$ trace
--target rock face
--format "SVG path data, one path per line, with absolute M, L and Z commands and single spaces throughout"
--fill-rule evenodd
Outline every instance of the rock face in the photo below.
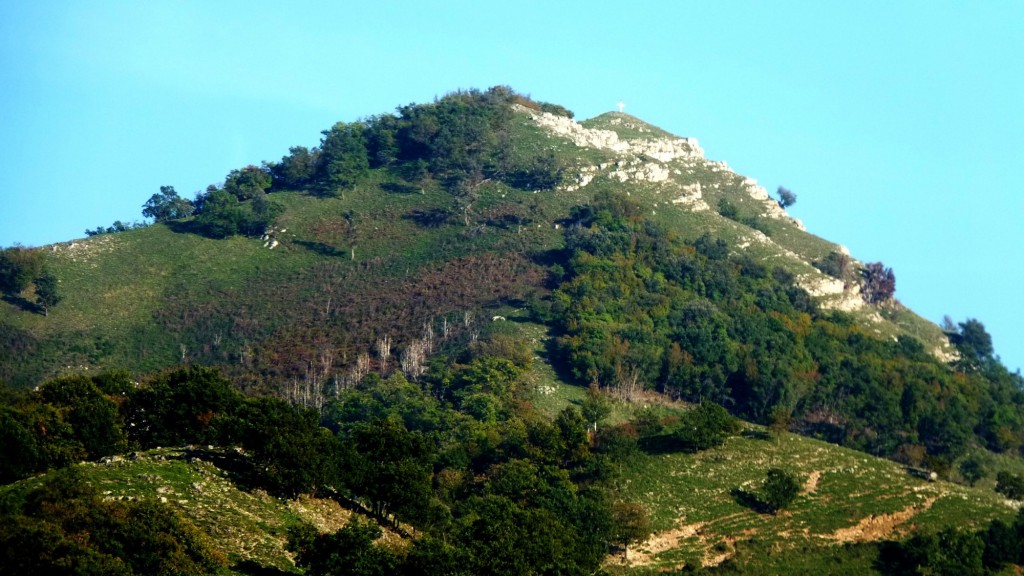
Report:
M 529 115 L 536 124 L 556 136 L 566 138 L 579 147 L 599 149 L 611 152 L 620 158 L 616 163 L 581 167 L 575 182 L 565 187 L 566 191 L 574 191 L 586 186 L 602 173 L 622 183 L 629 182 L 670 183 L 673 174 L 694 173 L 693 167 L 698 165 L 712 172 L 742 178 L 731 171 L 725 162 L 707 160 L 702 149 L 695 138 L 660 137 L 653 134 L 649 137 L 625 139 L 612 130 L 585 127 L 570 118 L 533 110 L 522 106 L 516 106 L 516 110 Z M 789 216 L 756 180 L 745 178 L 742 183 L 749 196 L 760 204 L 762 216 L 787 221 L 803 231 L 803 223 Z M 701 198 L 700 184 L 680 184 L 682 194 L 671 202 L 678 204 L 684 204 L 695 210 L 705 210 L 709 207 Z M 645 127 L 628 125 L 621 116 L 612 119 L 612 124 L 624 125 L 636 132 L 652 132 Z
M 560 189 L 571 193 L 592 184 L 595 180 L 604 179 L 623 184 L 641 184 L 654 194 L 651 207 L 674 206 L 689 212 L 715 212 L 712 208 L 722 197 L 741 205 L 744 215 L 763 221 L 770 219 L 785 223 L 778 235 L 767 236 L 762 231 L 735 221 L 716 222 L 715 216 L 708 215 L 712 227 L 729 227 L 733 229 L 735 249 L 744 250 L 750 248 L 766 261 L 781 259 L 795 264 L 797 284 L 813 296 L 822 308 L 854 313 L 869 323 L 878 326 L 875 331 L 880 333 L 881 323 L 885 322 L 878 309 L 863 300 L 858 282 L 845 283 L 815 269 L 809 256 L 798 254 L 792 250 L 804 251 L 790 240 L 797 231 L 807 231 L 801 221 L 789 215 L 757 180 L 737 174 L 725 161 L 708 160 L 696 139 L 673 136 L 628 115 L 614 113 L 599 117 L 597 123 L 603 128 L 588 128 L 570 118 L 516 106 L 517 110 L 554 138 L 565 139 L 579 147 L 603 151 L 606 159 L 597 164 L 576 166 L 576 176 Z M 935 356 L 945 361 L 949 348 L 935 343 Z M 832 248 L 849 256 L 849 250 L 834 244 Z
M 586 128 L 570 118 L 533 110 L 516 104 L 515 109 L 530 115 L 537 124 L 556 135 L 567 138 L 578 146 L 607 150 L 618 153 L 628 153 L 635 156 L 645 155 L 664 163 L 680 158 L 704 158 L 704 153 L 695 139 L 685 138 L 660 138 L 629 140 L 622 140 L 616 132 L 609 130 Z

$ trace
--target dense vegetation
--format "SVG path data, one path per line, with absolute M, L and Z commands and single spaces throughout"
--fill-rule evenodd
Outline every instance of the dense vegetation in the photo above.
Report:
M 964 323 L 954 339 L 962 358 L 953 368 L 936 361 L 915 339 L 880 340 L 841 312 L 822 313 L 786 270 L 770 269 L 742 255 L 731 255 L 725 242 L 707 235 L 687 243 L 643 217 L 641 209 L 624 196 L 608 195 L 574 211 L 565 233 L 565 267 L 546 313 L 563 334 L 557 339 L 557 350 L 574 376 L 583 384 L 596 383 L 626 397 L 643 390 L 653 390 L 692 401 L 706 399 L 722 404 L 746 419 L 767 424 L 780 418 L 802 432 L 875 453 L 945 470 L 973 441 L 997 452 L 1017 452 L 1024 437 L 1022 378 L 1010 373 L 994 358 L 990 338 L 976 319 Z M 869 273 L 890 278 L 880 266 Z
M 428 574 L 582 574 L 594 572 L 610 550 L 645 536 L 643 511 L 620 500 L 608 479 L 614 475 L 616 453 L 628 452 L 619 433 L 614 441 L 592 442 L 583 413 L 570 406 L 552 422 L 525 405 L 519 376 L 529 356 L 514 353 L 512 358 L 468 353 L 456 361 L 438 358 L 417 385 L 397 373 L 383 381 L 374 371 L 315 413 L 269 397 L 245 398 L 216 371 L 200 368 L 171 371 L 136 385 L 123 373 L 56 379 L 27 394 L 12 394 L 5 404 L 0 435 L 4 483 L 81 460 L 169 445 L 217 446 L 216 450 L 193 449 L 196 457 L 213 459 L 232 472 L 237 483 L 284 497 L 320 492 L 400 530 L 414 529 L 420 535 L 404 553 L 379 549 L 372 542 L 375 529 L 356 523 L 333 535 L 316 536 L 309 527 L 296 526 L 293 541 L 299 564 L 314 574 L 335 573 L 339 554 L 372 554 L 375 573 L 402 572 Z M 67 554 L 106 566 L 117 560 L 121 540 L 82 541 L 73 534 L 81 530 L 119 534 L 128 527 L 91 527 L 74 518 L 84 515 L 96 522 L 111 514 L 131 524 L 138 515 L 154 522 L 135 538 L 162 538 L 170 544 L 156 550 L 140 544 L 139 558 L 125 556 L 119 573 L 146 573 L 141 566 L 190 564 L 179 573 L 203 573 L 225 562 L 206 550 L 203 538 L 160 503 L 124 504 L 104 502 L 70 472 L 35 493 L 13 492 L 2 510 L 10 517 L 2 536 L 5 553 L 17 557 L 16 542 L 40 538 L 39 557 L 18 560 L 53 567 Z M 735 433 L 731 419 L 707 407 L 690 424 L 716 419 Z M 32 504 L 56 490 L 71 491 L 57 507 Z M 482 342 L 477 350 L 516 350 L 517 344 L 499 340 Z M 695 451 L 721 442 L 728 433 L 716 432 L 712 440 L 686 447 Z M 77 541 L 77 548 L 62 548 L 65 539 Z M 636 435 L 624 439 L 637 449 Z
M 182 228 L 220 239 L 234 234 L 259 235 L 266 231 L 281 213 L 280 206 L 266 198 L 266 193 L 276 190 L 305 189 L 317 196 L 341 196 L 364 181 L 373 169 L 385 170 L 398 179 L 391 187 L 413 193 L 436 181 L 459 200 L 455 208 L 439 217 L 456 219 L 468 225 L 479 196 L 479 185 L 491 179 L 519 189 L 551 189 L 562 180 L 563 167 L 553 153 L 517 154 L 509 139 L 512 117 L 511 103 L 572 115 L 561 107 L 536 103 L 502 86 L 483 92 L 473 90 L 450 94 L 432 104 L 400 106 L 396 114 L 384 114 L 354 123 L 339 122 L 325 131 L 319 147 L 294 146 L 282 160 L 232 171 L 221 186 L 212 185 L 193 202 L 180 198 L 172 187 L 165 187 L 145 205 L 144 215 L 160 221 L 176 220 L 195 214 L 196 218 Z

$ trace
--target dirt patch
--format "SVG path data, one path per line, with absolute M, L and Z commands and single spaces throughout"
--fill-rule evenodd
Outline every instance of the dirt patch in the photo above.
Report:
M 889 514 L 867 516 L 854 526 L 837 530 L 832 534 L 824 537 L 839 543 L 858 543 L 876 541 L 888 537 L 899 526 L 932 506 L 939 497 L 931 497 L 921 503 L 910 506 L 900 511 Z
M 713 567 L 718 565 L 732 557 L 736 553 L 735 544 L 737 539 L 725 536 L 721 544 L 707 551 L 702 562 L 702 567 Z
M 648 540 L 628 550 L 625 556 L 625 563 L 629 565 L 646 565 L 652 563 L 655 555 L 668 550 L 678 548 L 681 541 L 697 536 L 704 523 L 694 523 L 652 535 Z
M 289 502 L 287 506 L 305 521 L 313 525 L 323 533 L 332 533 L 344 527 L 352 513 L 339 505 L 336 501 L 329 499 L 319 499 L 304 495 L 298 499 Z
M 815 493 L 819 482 L 822 475 L 821 471 L 816 470 L 811 472 L 804 485 L 801 494 L 807 495 Z

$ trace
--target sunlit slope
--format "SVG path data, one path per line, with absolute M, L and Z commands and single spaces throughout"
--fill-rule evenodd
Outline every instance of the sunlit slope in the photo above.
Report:
M 304 338 L 317 331 L 349 361 L 384 333 L 400 338 L 428 319 L 480 309 L 545 290 L 544 253 L 562 246 L 560 223 L 571 209 L 604 190 L 625 193 L 650 208 L 651 215 L 679 236 L 693 239 L 708 231 L 729 241 L 731 250 L 789 270 L 824 306 L 848 310 L 879 336 L 915 335 L 930 349 L 940 353 L 945 341 L 938 327 L 898 305 L 881 309 L 863 304 L 856 289 L 819 272 L 812 264 L 843 248 L 804 231 L 757 183 L 731 171 L 725 163 L 708 160 L 695 140 L 677 137 L 626 114 L 608 113 L 582 123 L 516 106 L 508 143 L 514 156 L 552 150 L 565 169 L 563 183 L 552 190 L 521 190 L 496 181 L 483 181 L 470 205 L 435 181 L 413 186 L 388 171 L 374 170 L 359 185 L 336 198 L 317 198 L 302 190 L 272 193 L 268 198 L 286 208 L 268 239 L 236 236 L 219 241 L 187 232 L 187 221 L 44 246 L 64 299 L 46 318 L 11 301 L 0 301 L 0 378 L 15 386 L 30 386 L 59 372 L 110 368 L 149 371 L 182 362 L 200 362 L 262 370 L 274 377 L 288 377 L 290 356 L 301 365 L 317 344 Z M 723 200 L 735 207 L 739 217 L 730 219 L 718 214 Z M 298 339 L 297 351 L 282 350 L 282 343 Z

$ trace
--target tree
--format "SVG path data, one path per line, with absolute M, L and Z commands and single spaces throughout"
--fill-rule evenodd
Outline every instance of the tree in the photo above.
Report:
M 959 469 L 962 477 L 967 481 L 970 486 L 974 486 L 976 482 L 986 476 L 986 471 L 982 462 L 976 457 L 972 457 L 965 460 L 960 464 Z
M 87 452 L 87 457 L 94 458 L 114 454 L 123 451 L 127 445 L 127 438 L 124 431 L 122 419 L 116 403 L 105 396 L 92 380 L 85 376 L 72 376 L 49 381 L 40 386 L 36 393 L 41 400 L 57 408 L 62 415 L 65 422 L 71 425 L 75 438 Z
M 737 206 L 724 197 L 719 199 L 718 205 L 718 211 L 720 215 L 731 220 L 738 221 L 740 218 L 739 210 Z
M 50 271 L 47 270 L 35 280 L 37 302 L 43 308 L 44 316 L 48 316 L 48 312 L 50 308 L 57 305 L 62 299 L 58 289 L 58 282 L 56 278 Z
M 599 389 L 597 385 L 592 383 L 588 389 L 581 407 L 582 414 L 587 421 L 591 424 L 595 433 L 598 431 L 598 425 L 610 415 L 612 407 L 611 403 L 607 396 Z
M 1024 500 L 1024 478 L 1012 473 L 1004 471 L 1000 471 L 997 475 L 997 482 L 994 490 L 1012 500 Z
M 801 484 L 793 473 L 777 468 L 768 469 L 766 480 L 763 485 L 763 502 L 773 514 L 777 514 L 780 510 L 789 506 L 800 492 Z
M 379 519 L 386 520 L 393 514 L 402 519 L 413 520 L 429 501 L 431 490 L 433 451 L 427 438 L 420 432 L 408 430 L 403 422 L 393 417 L 358 424 L 353 428 L 352 437 L 355 449 L 358 453 L 356 469 L 351 480 L 353 491 L 369 501 L 371 510 Z
M 894 274 L 892 269 L 886 267 L 880 262 L 868 263 L 862 273 L 864 279 L 864 283 L 861 288 L 861 293 L 864 300 L 871 304 L 880 304 L 889 300 L 893 297 L 896 287 Z
M 0 251 L 0 292 L 12 295 L 16 295 L 24 291 L 43 271 L 43 260 L 42 253 L 37 250 L 16 245 Z
M 992 360 L 994 355 L 994 350 L 991 337 L 984 327 L 983 323 L 970 317 L 965 322 L 959 323 L 959 333 L 953 337 L 953 342 L 960 354 L 962 363 L 969 367 L 977 368 Z
M 617 502 L 612 505 L 612 513 L 614 524 L 612 540 L 622 546 L 624 553 L 630 544 L 644 541 L 649 537 L 652 531 L 649 516 L 645 508 L 639 504 L 632 502 Z
M 784 209 L 796 203 L 797 199 L 797 195 L 784 186 L 779 186 L 777 190 L 778 199 L 777 201 L 780 207 Z
M 740 431 L 740 423 L 721 406 L 709 401 L 704 401 L 682 416 L 678 428 L 670 435 L 677 445 L 684 451 L 695 452 L 722 445 L 727 438 Z
M 270 163 L 267 167 L 272 177 L 274 189 L 292 189 L 304 186 L 314 177 L 319 156 L 319 151 L 316 147 L 311 150 L 303 146 L 289 147 L 289 155 L 283 157 L 279 163 Z
M 143 217 L 152 218 L 158 222 L 162 222 L 184 218 L 190 216 L 194 211 L 194 205 L 190 200 L 180 197 L 172 186 L 161 186 L 159 194 L 154 194 L 143 206 Z
M 793 419 L 792 416 L 792 410 L 782 405 L 777 405 L 770 410 L 769 419 L 769 423 L 768 427 L 770 434 L 780 441 L 783 434 L 788 431 Z
M 265 195 L 265 190 L 271 186 L 272 178 L 268 171 L 250 164 L 244 168 L 232 170 L 225 179 L 224 190 L 233 195 L 240 201 L 252 199 Z
M 320 177 L 329 187 L 328 194 L 333 195 L 335 189 L 352 189 L 369 171 L 370 166 L 365 138 L 363 134 L 365 126 L 361 123 L 350 123 L 338 122 L 329 130 L 323 132 L 324 136 L 321 145 L 321 152 L 319 160 L 318 173 Z

